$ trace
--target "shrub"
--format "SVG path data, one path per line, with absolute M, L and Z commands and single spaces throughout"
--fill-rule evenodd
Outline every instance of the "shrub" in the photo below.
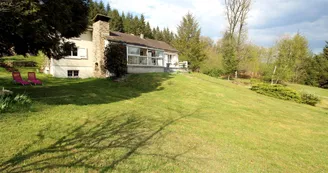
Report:
M 109 72 L 113 74 L 117 77 L 120 77 L 126 74 L 127 72 L 127 67 L 126 50 L 126 46 L 122 44 L 116 43 L 111 43 L 109 44 L 108 44 L 105 50 L 105 67 Z
M 318 102 L 319 104 L 320 100 L 319 97 L 314 95 L 315 94 L 304 93 L 300 93 L 294 90 L 283 85 L 278 85 L 280 84 L 274 85 L 266 84 L 260 83 L 262 84 L 259 84 L 252 86 L 251 90 L 252 90 L 260 94 L 261 94 L 277 98 L 285 100 L 289 100 L 294 101 L 298 103 L 301 103 L 310 105 L 315 106 Z
M 318 103 L 320 102 L 320 98 L 317 96 L 313 94 L 307 93 L 303 93 L 305 92 L 301 93 L 301 95 L 302 103 L 314 106 Z
M 0 111 L 1 113 L 6 112 L 13 111 L 17 111 L 21 109 L 24 109 L 30 106 L 32 102 L 30 98 L 27 96 L 23 94 L 13 95 L 15 94 L 2 94 L 4 95 L 0 95 Z
M 221 69 L 217 68 L 212 68 L 214 69 L 210 69 L 203 72 L 203 73 L 212 77 L 220 77 L 223 73 L 223 71 Z
M 291 100 L 299 103 L 303 102 L 301 100 L 301 95 L 296 91 L 292 89 L 278 84 L 279 85 L 262 84 L 259 84 L 252 86 L 251 90 L 252 90 L 258 93 L 269 96 L 285 100 Z

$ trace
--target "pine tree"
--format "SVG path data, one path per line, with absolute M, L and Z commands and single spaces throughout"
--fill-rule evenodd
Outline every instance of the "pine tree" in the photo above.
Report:
M 132 32 L 131 24 L 132 24 L 133 17 L 131 13 L 127 13 L 127 14 L 123 21 L 124 31 L 126 33 L 127 33 L 131 34 Z
M 111 14 L 111 8 L 109 3 L 107 3 L 106 8 L 106 12 L 109 17 Z
M 188 61 L 190 63 L 190 67 L 192 71 L 199 71 L 201 63 L 206 59 L 206 56 L 204 52 L 205 47 L 204 46 L 200 40 L 201 29 L 200 29 L 199 25 L 194 16 L 190 13 L 189 13 L 183 17 L 183 19 L 177 29 L 177 37 L 173 44 L 175 47 L 180 53 L 180 59 Z
M 323 56 L 326 57 L 324 58 L 328 60 L 328 41 L 326 41 L 326 47 L 325 45 L 323 52 Z
M 110 23 L 109 25 L 111 30 L 120 32 L 124 32 L 123 20 L 122 19 L 117 9 L 113 10 L 112 13 Z
M 157 25 L 156 31 L 155 40 L 161 41 L 165 40 L 163 38 L 163 33 L 159 28 Z
M 139 34 L 145 34 L 146 32 L 146 25 L 145 18 L 143 14 L 141 14 L 140 21 L 138 22 L 139 28 Z
M 236 46 L 235 39 L 227 32 L 226 32 L 223 39 L 222 48 L 221 46 L 222 52 L 222 62 L 224 69 L 225 72 L 228 76 L 228 80 L 229 80 L 231 75 L 236 71 L 238 66 L 238 62 L 236 54 Z
M 107 14 L 103 1 L 100 1 L 98 5 L 99 11 L 100 14 L 107 15 Z
M 97 14 L 108 15 L 108 13 L 107 13 L 103 3 L 102 0 L 100 3 L 96 2 L 95 2 L 92 0 L 90 0 L 89 9 L 88 17 L 89 23 L 90 26 L 93 23 L 92 20 Z
M 141 34 L 140 33 L 140 26 L 139 21 L 140 23 L 139 18 L 138 16 L 135 16 L 132 21 L 131 24 L 132 34 L 137 35 Z
M 153 39 L 157 40 L 156 39 L 157 37 L 156 34 L 157 36 L 156 29 L 155 28 L 152 29 L 152 33 Z
M 152 38 L 154 38 L 152 32 L 152 30 L 150 26 L 149 22 L 146 23 L 145 33 L 144 33 L 146 38 L 154 39 Z

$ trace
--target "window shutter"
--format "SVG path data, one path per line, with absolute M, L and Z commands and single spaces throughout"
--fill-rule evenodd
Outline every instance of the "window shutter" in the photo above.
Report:
M 82 58 L 87 58 L 87 49 L 85 48 L 79 48 L 78 51 L 78 56 Z

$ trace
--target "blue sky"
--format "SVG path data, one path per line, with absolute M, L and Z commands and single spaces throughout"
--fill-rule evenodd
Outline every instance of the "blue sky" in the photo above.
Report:
M 313 52 L 321 52 L 326 40 L 328 41 L 328 0 L 253 0 L 252 8 L 247 21 L 247 27 L 249 32 L 248 37 L 250 42 L 261 46 L 268 47 L 272 46 L 281 37 L 285 35 L 292 35 L 298 32 L 307 37 L 309 41 L 309 45 Z M 158 26 L 162 28 L 167 27 L 174 31 L 182 18 L 188 11 L 194 14 L 202 27 L 202 35 L 217 39 L 221 38 L 223 33 L 227 27 L 227 23 L 225 19 L 225 15 L 224 0 L 102 0 L 109 1 L 112 7 L 125 12 L 132 12 L 136 14 L 143 14 L 153 27 Z

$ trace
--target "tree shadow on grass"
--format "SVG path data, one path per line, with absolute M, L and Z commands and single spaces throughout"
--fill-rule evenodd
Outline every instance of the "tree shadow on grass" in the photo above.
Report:
M 165 80 L 172 78 L 172 75 L 167 73 L 155 73 L 151 74 L 139 74 L 129 75 L 125 81 L 115 82 L 108 79 L 86 79 L 82 80 L 76 79 L 59 79 L 51 78 L 51 80 L 45 82 L 45 86 L 41 86 L 13 87 L 12 90 L 16 93 L 26 93 L 35 101 L 41 102 L 42 104 L 57 105 L 75 104 L 76 105 L 103 104 L 125 100 L 137 97 L 144 93 L 162 90 L 161 85 Z
M 192 115 L 196 112 L 183 115 L 177 118 L 166 120 L 156 125 L 142 118 L 137 118 L 131 113 L 121 114 L 110 119 L 104 120 L 100 123 L 95 123 L 89 120 L 77 127 L 67 130 L 60 137 L 56 137 L 51 133 L 61 131 L 50 126 L 38 132 L 36 140 L 27 145 L 10 159 L 0 164 L 0 172 L 13 172 L 48 171 L 52 170 L 55 171 L 90 170 L 100 172 L 114 171 L 119 164 L 128 160 L 133 156 L 146 156 L 139 150 L 156 143 L 156 139 L 161 138 L 162 132 L 169 126 L 184 118 Z M 156 157 L 161 157 L 176 163 L 180 161 L 176 158 L 183 156 L 194 148 L 188 148 L 187 150 L 169 155 L 159 153 L 151 154 L 150 158 Z M 139 169 L 138 165 L 130 166 L 131 170 Z M 151 159 L 145 160 L 150 161 Z

